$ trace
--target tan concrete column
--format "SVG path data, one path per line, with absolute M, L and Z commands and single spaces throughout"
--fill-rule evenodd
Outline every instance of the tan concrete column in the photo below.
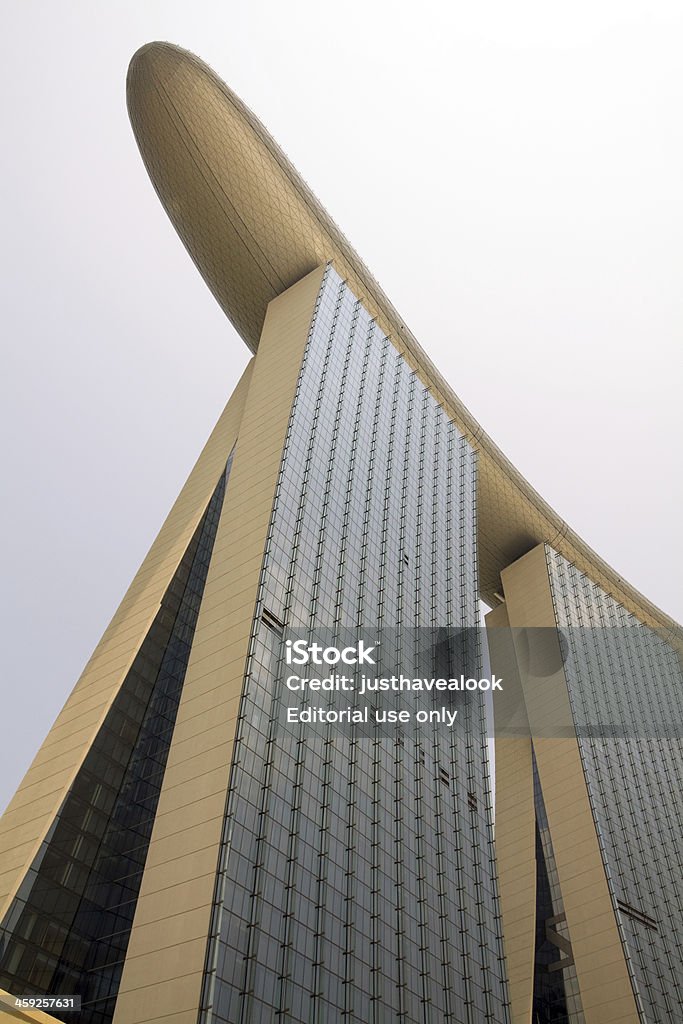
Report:
M 515 647 L 538 772 L 541 785 L 586 1024 L 638 1024 L 640 1020 L 617 923 L 588 794 L 576 735 L 551 735 L 557 723 L 573 722 L 565 674 L 555 632 L 557 626 L 547 565 L 545 544 L 540 544 L 501 573 L 507 614 Z M 523 630 L 538 627 L 549 630 L 540 634 L 541 646 L 553 641 L 557 650 L 539 652 L 553 670 L 538 676 L 529 667 L 529 655 Z M 497 801 L 517 794 L 504 785 L 497 795 L 496 840 L 506 847 L 506 822 L 512 809 Z M 527 885 L 527 870 L 520 864 L 520 882 Z
M 114 1016 L 114 1024 L 146 1024 L 163 1019 L 164 1024 L 195 1024 L 200 1000 L 216 874 L 237 715 L 253 621 L 261 567 L 281 457 L 298 376 L 324 269 L 320 267 L 270 303 L 257 353 L 186 676 Z
M 513 1024 L 532 1024 L 536 914 L 535 814 L 533 786 L 532 748 L 506 606 L 500 605 L 486 616 L 486 622 L 491 670 L 503 679 L 503 691 L 495 697 L 495 840 L 497 871 L 512 1019 Z M 516 726 L 521 735 L 512 735 Z

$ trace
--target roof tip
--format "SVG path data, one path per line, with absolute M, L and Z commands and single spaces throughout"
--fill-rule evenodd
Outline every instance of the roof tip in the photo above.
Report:
M 166 45 L 163 41 L 154 40 L 141 45 L 135 52 L 131 58 L 129 65 L 129 68 L 145 60 L 156 51 Z
M 167 41 L 155 40 L 143 44 L 133 55 L 129 63 L 127 79 L 130 82 L 132 76 L 154 70 L 160 59 L 172 57 L 188 57 L 188 52 L 182 48 Z

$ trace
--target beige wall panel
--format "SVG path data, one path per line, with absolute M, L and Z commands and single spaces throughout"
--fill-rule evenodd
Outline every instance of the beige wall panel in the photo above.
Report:
M 193 850 L 191 853 L 158 863 L 149 868 L 145 882 L 146 890 L 149 894 L 163 891 L 181 884 L 189 877 L 195 878 L 204 877 L 208 874 L 215 871 L 215 846 L 211 844 L 200 850 Z M 176 916 L 168 920 L 168 925 L 182 933 L 182 918 Z
M 219 713 L 221 717 L 232 718 L 237 712 L 239 705 L 239 697 L 226 698 L 221 685 L 205 689 L 196 696 L 188 700 L 186 723 L 197 717 L 204 717 L 207 712 Z
M 177 1011 L 179 1012 L 165 1013 L 161 1016 L 156 1015 L 147 1017 L 147 1024 L 187 1024 L 188 1016 L 188 1011 Z
M 176 809 L 180 810 L 199 801 L 210 800 L 214 794 L 224 792 L 225 786 L 221 784 L 221 775 L 224 774 L 225 758 L 219 768 L 199 774 L 187 781 L 172 785 L 170 779 L 167 787 L 164 781 L 164 790 L 165 798 L 163 808 L 160 802 L 161 815 L 167 815 Z M 203 765 L 204 757 L 202 755 L 195 758 L 196 763 Z
M 178 755 L 168 773 L 168 783 L 169 789 L 181 782 L 185 782 L 194 777 L 197 770 L 197 754 L 202 753 L 202 761 L 205 771 L 211 771 L 216 767 L 229 763 L 225 753 L 226 746 L 221 737 L 213 747 L 203 733 L 179 745 L 182 749 L 178 751 Z M 216 727 L 216 732 L 220 733 L 224 728 L 223 716 L 219 715 L 220 726 Z
M 193 973 L 182 973 L 179 977 L 167 980 L 162 986 L 155 982 L 124 993 L 120 993 L 117 1003 L 116 1015 L 126 1019 L 136 1019 L 143 1020 L 148 1024 L 158 1020 L 174 1019 L 179 1024 L 196 1024 L 197 1009 L 195 1004 L 196 992 Z
M 204 824 L 209 828 L 209 823 L 223 817 L 224 800 L 221 804 L 220 794 L 215 794 L 200 801 L 196 801 L 185 808 L 182 818 L 182 824 L 178 820 L 178 814 L 175 808 L 171 808 L 161 813 L 157 813 L 155 820 L 155 841 L 172 836 L 189 828 Z
M 126 971 L 131 983 L 131 990 L 146 988 L 149 984 L 149 978 L 154 978 L 161 999 L 167 984 L 177 977 L 188 975 L 188 967 L 198 960 L 203 960 L 207 937 L 203 935 L 191 939 L 185 934 L 177 944 L 164 948 L 160 948 L 168 931 L 168 924 L 158 928 L 156 936 L 151 933 L 147 935 L 148 944 L 152 947 L 152 951 L 142 954 L 128 955 L 126 962 Z M 197 914 L 190 918 L 194 923 L 194 931 L 197 929 Z
M 197 692 L 202 692 L 215 684 L 215 674 L 216 670 L 224 669 L 228 666 L 238 665 L 242 661 L 240 647 L 239 643 L 235 643 L 203 657 L 198 656 L 201 649 L 198 649 L 197 672 L 201 674 L 200 678 L 202 689 Z M 236 609 L 230 604 L 230 610 L 233 616 L 240 614 L 245 617 L 253 615 L 254 603 L 245 602 L 242 606 Z
M 211 719 L 206 719 L 206 711 L 196 715 L 194 705 L 191 714 L 176 727 L 175 738 L 177 733 L 177 740 L 180 752 L 184 751 L 184 745 L 185 741 L 205 736 L 206 742 L 211 742 L 216 738 L 224 736 L 224 729 L 225 723 L 234 721 L 237 716 L 239 705 L 239 696 L 235 696 L 225 703 L 225 712 L 219 720 L 218 724 L 214 724 L 214 716 L 212 712 Z M 218 688 L 213 687 L 209 693 L 216 694 Z M 222 706 L 217 703 L 216 707 L 220 711 Z M 204 696 L 203 691 L 199 696 Z
M 191 825 L 164 838 L 159 838 L 155 843 L 155 865 L 168 864 L 178 859 L 200 853 L 205 849 L 213 845 L 215 826 L 212 819 L 208 819 L 197 824 Z
M 216 610 L 211 616 L 207 616 L 207 622 L 203 623 L 201 631 L 197 631 L 195 635 L 203 644 L 208 642 L 217 636 L 224 636 L 225 646 L 229 646 L 231 643 L 236 642 L 240 639 L 238 626 L 225 626 Z M 223 588 L 220 590 L 214 591 L 214 595 L 222 592 Z
M 253 373 L 199 617 L 125 965 L 113 1024 L 143 1024 L 166 1013 L 175 1013 L 179 1021 L 195 1024 L 201 989 L 236 719 L 251 633 L 263 555 L 284 442 L 299 370 L 324 269 L 318 269 L 270 303 Z M 185 835 L 189 816 L 195 817 L 198 803 L 209 802 L 203 825 L 202 867 L 210 861 L 213 869 L 199 876 L 191 857 L 185 858 L 186 878 L 178 880 L 179 868 L 169 856 L 173 835 Z M 150 922 L 180 937 L 173 951 L 184 973 L 184 992 L 191 993 L 186 1017 L 166 992 L 167 980 L 173 976 L 166 956 L 145 952 L 154 947 L 149 929 Z M 206 693 L 221 693 L 218 722 L 212 704 L 205 701 Z M 151 988 L 156 988 L 162 1001 L 152 1008 L 143 996 Z M 190 906 L 195 910 L 192 927 L 186 929 L 183 918 Z M 203 940 L 194 939 L 199 921 Z M 165 873 L 171 887 L 163 889 Z M 223 756 L 214 754 L 220 743 Z
M 595 923 L 588 918 L 581 922 L 573 922 L 573 937 L 575 941 L 580 942 L 584 953 L 589 956 L 603 948 L 612 933 L 609 925 L 601 930 L 596 930 Z
M 596 833 L 577 738 L 554 738 L 547 733 L 548 722 L 572 721 L 564 668 L 540 681 L 522 675 L 522 684 L 560 885 L 586 1024 L 638 1024 L 639 1018 Z M 513 629 L 524 627 L 556 627 L 556 622 L 544 545 L 539 545 L 504 571 L 501 575 L 509 624 Z M 519 633 L 514 633 L 513 641 L 518 647 L 519 664 L 525 664 Z M 587 940 L 596 933 L 602 938 L 599 943 Z M 504 791 L 496 799 L 506 799 Z
M 8 808 L 0 821 L 0 866 L 12 864 L 12 870 L 4 870 L 0 876 L 0 918 L 4 914 L 26 871 L 30 865 L 120 686 L 158 609 L 163 594 L 200 520 L 237 436 L 251 377 L 253 359 L 238 384 L 181 493 L 107 629 Z
M 190 911 L 197 911 L 201 908 L 207 910 L 210 905 L 210 896 L 207 902 L 207 888 L 211 890 L 215 872 L 215 868 L 201 876 L 193 873 L 191 877 L 173 885 L 159 885 L 158 877 L 154 876 L 155 891 L 145 893 L 145 926 L 158 923 L 158 934 L 162 935 L 173 917 L 180 919 Z M 135 946 L 129 945 L 127 959 L 137 954 L 137 939 Z M 167 862 L 166 866 L 171 876 L 171 862 Z M 123 990 L 138 987 L 137 983 Z M 127 965 L 123 971 L 127 975 Z
M 157 923 L 152 923 L 141 928 L 138 938 L 138 950 L 141 957 L 159 950 L 167 949 L 177 945 L 182 941 L 190 939 L 205 939 L 202 929 L 205 923 L 203 909 L 189 911 L 181 918 L 176 918 L 166 923 L 162 930 Z

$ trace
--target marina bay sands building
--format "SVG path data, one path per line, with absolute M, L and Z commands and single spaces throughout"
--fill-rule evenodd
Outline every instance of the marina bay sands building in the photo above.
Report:
M 606 565 L 521 478 L 438 373 L 372 276 L 258 120 L 212 71 L 190 53 L 156 42 L 135 54 L 127 77 L 129 113 L 142 158 L 163 206 L 206 283 L 253 355 L 168 518 L 0 823 L 0 1019 L 31 1022 L 72 1021 L 87 1024 L 328 1024 L 672 1024 L 683 1020 L 683 885 L 681 878 L 683 680 L 680 629 Z M 488 605 L 491 667 L 505 682 L 496 715 L 496 815 L 494 844 L 486 704 L 480 692 L 458 705 L 462 729 L 314 728 L 283 716 L 282 650 L 288 637 L 353 634 L 398 649 L 410 631 L 432 639 L 469 636 L 467 673 L 485 677 L 484 645 L 478 630 L 480 599 Z

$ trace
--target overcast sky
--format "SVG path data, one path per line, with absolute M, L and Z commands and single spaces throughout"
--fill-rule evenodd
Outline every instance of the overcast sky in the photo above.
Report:
M 2 238 L 3 358 L 3 741 L 0 756 L 0 809 L 6 804 L 105 627 L 185 479 L 248 357 L 246 350 L 196 272 L 158 202 L 135 147 L 125 108 L 125 73 L 130 56 L 143 42 L 164 38 L 199 53 L 265 123 L 369 266 L 439 368 L 507 455 L 558 512 L 622 574 L 673 617 L 683 618 L 680 539 L 683 180 L 683 13 L 676 2 L 452 2 L 238 3 L 5 1 L 3 8 Z

